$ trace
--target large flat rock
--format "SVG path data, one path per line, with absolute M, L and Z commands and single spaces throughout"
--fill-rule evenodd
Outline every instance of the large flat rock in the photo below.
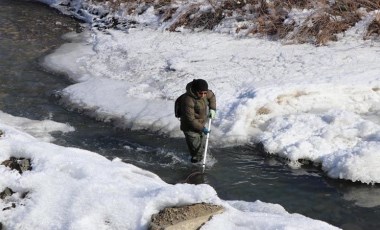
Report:
M 194 230 L 198 229 L 205 223 L 212 218 L 213 215 L 219 214 L 223 212 L 224 208 L 221 206 L 211 204 L 201 203 L 199 204 L 195 204 L 178 207 L 165 208 L 156 214 L 152 215 L 152 220 L 149 227 L 150 230 Z

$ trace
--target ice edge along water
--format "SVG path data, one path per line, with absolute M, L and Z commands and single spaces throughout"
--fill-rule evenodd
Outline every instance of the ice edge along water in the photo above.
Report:
M 159 212 L 162 208 L 203 202 L 223 205 L 227 211 L 212 218 L 202 229 L 281 229 L 285 228 L 298 229 L 338 229 L 324 222 L 311 219 L 299 214 L 289 214 L 281 205 L 260 202 L 226 201 L 220 199 L 213 188 L 206 184 L 199 185 L 183 184 L 170 185 L 162 181 L 157 175 L 121 161 L 117 158 L 111 161 L 96 153 L 80 149 L 59 146 L 45 141 L 50 139 L 49 132 L 73 130 L 69 126 L 49 121 L 35 121 L 0 113 L 0 129 L 2 133 L 0 139 L 0 163 L 12 157 L 31 159 L 32 170 L 20 174 L 15 170 L 11 170 L 3 165 L 0 166 L 0 192 L 7 188 L 11 188 L 14 194 L 1 200 L 0 205 L 2 212 L 0 216 L 0 223 L 8 229 L 134 229 L 139 230 L 146 229 L 152 215 Z M 38 134 L 39 140 L 21 130 L 26 128 L 22 124 L 33 125 L 33 130 L 26 129 L 34 135 Z M 50 122 L 49 130 L 45 129 L 46 122 Z M 4 123 L 16 125 L 17 129 Z
M 68 35 L 76 38 L 45 58 L 44 65 L 53 70 L 65 73 L 77 83 L 70 86 L 63 90 L 62 95 L 69 105 L 88 111 L 98 118 L 105 120 L 118 120 L 118 125 L 132 129 L 146 129 L 175 137 L 181 137 L 178 120 L 174 117 L 173 106 L 175 98 L 183 92 L 186 83 L 196 78 L 206 79 L 217 96 L 218 117 L 213 124 L 213 133 L 210 138 L 210 144 L 217 146 L 263 143 L 268 152 L 290 159 L 293 163 L 300 159 L 307 159 L 320 164 L 330 177 L 375 184 L 380 181 L 380 170 L 376 163 L 380 160 L 378 152 L 380 141 L 379 117 L 380 81 L 378 73 L 380 69 L 378 64 L 380 48 L 369 43 L 348 38 L 325 47 L 316 47 L 309 45 L 290 45 L 284 46 L 279 43 L 255 39 L 237 39 L 227 35 L 208 33 L 170 33 L 146 29 L 131 29 L 126 33 L 110 29 L 105 33 L 93 31 L 79 35 L 83 40 L 78 39 L 77 35 Z

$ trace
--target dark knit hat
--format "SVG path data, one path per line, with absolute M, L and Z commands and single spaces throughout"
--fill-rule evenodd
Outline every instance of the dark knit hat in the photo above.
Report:
M 192 83 L 192 88 L 194 92 L 208 91 L 208 84 L 205 80 L 201 79 L 194 79 Z

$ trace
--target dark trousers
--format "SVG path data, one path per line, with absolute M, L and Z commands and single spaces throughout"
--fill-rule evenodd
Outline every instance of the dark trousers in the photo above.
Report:
M 189 151 L 192 158 L 192 160 L 201 161 L 203 158 L 204 149 L 205 145 L 205 139 L 203 134 L 201 133 L 189 131 L 185 132 L 184 131 L 186 141 L 188 148 Z

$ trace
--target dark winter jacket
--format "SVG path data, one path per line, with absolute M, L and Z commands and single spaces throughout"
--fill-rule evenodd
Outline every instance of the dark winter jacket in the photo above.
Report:
M 192 91 L 192 81 L 186 85 L 186 95 L 182 98 L 181 105 L 181 125 L 180 127 L 182 131 L 187 132 L 185 131 L 201 132 L 207 120 L 208 108 L 216 110 L 216 98 L 214 94 L 211 90 L 208 90 L 207 97 L 199 98 L 196 93 Z

